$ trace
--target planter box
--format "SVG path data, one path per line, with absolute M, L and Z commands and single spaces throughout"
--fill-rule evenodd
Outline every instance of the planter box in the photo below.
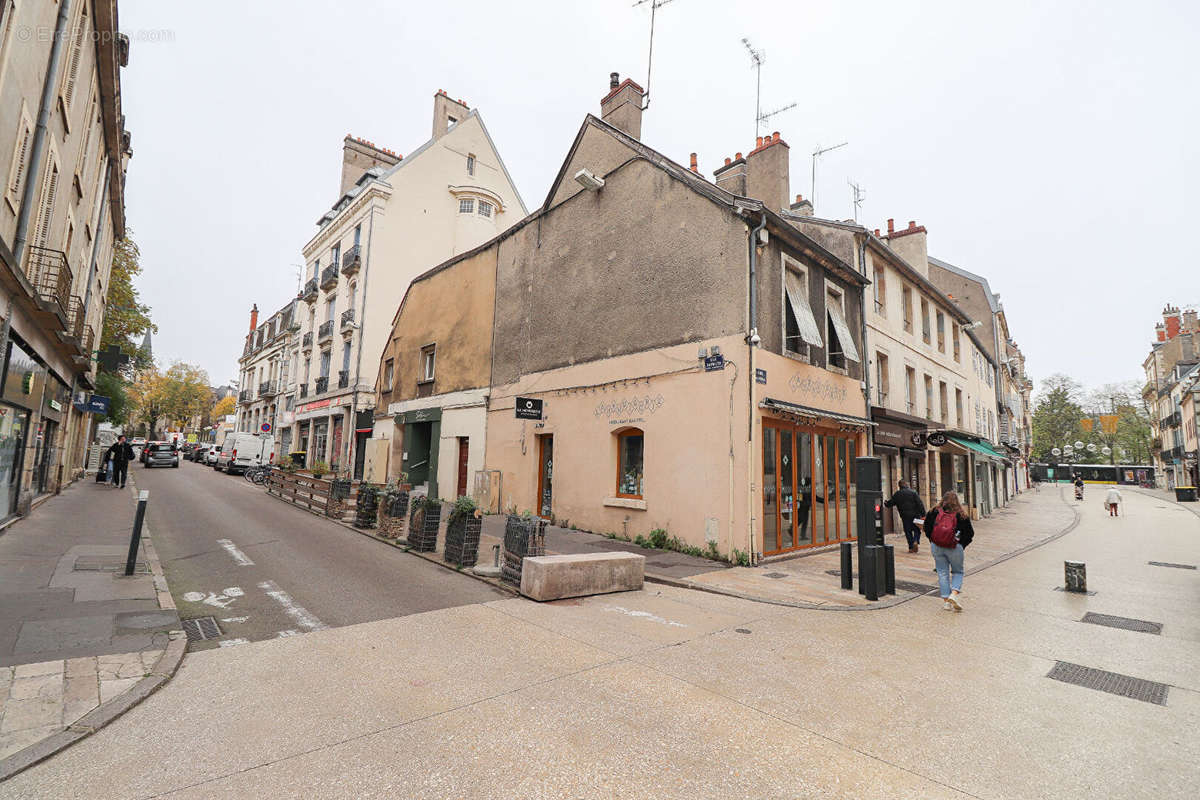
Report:
M 464 567 L 471 567 L 476 565 L 482 523 L 482 519 L 472 515 L 452 521 L 447 524 L 445 545 L 445 560 L 449 563 Z
M 517 587 L 521 585 L 522 562 L 524 558 L 545 555 L 545 535 L 546 521 L 536 518 L 508 515 L 506 525 L 501 573 L 502 580 Z
M 403 535 L 406 528 L 405 524 L 408 512 L 409 496 L 408 491 L 402 491 L 389 502 L 380 502 L 378 510 L 378 522 L 379 532 L 384 538 L 395 539 L 399 538 Z
M 373 487 L 359 487 L 356 497 L 354 528 L 365 529 L 375 528 L 376 522 L 378 499 L 377 490 Z
M 430 507 L 423 504 L 413 506 L 410 517 L 407 541 L 412 548 L 419 552 L 433 552 L 436 548 L 437 533 L 440 522 L 441 509 L 440 505 Z

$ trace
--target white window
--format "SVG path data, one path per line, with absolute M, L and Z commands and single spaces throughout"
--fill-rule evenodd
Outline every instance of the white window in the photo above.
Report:
M 468 154 L 467 159 L 467 171 L 468 175 L 475 176 L 475 154 Z
M 479 215 L 491 218 L 494 206 L 489 202 L 481 200 L 479 202 L 479 207 L 478 211 Z
M 383 392 L 388 393 L 392 391 L 394 378 L 394 359 L 388 359 L 385 363 L 385 367 L 383 379 Z
M 852 335 L 845 320 L 844 305 L 844 296 L 840 291 L 833 289 L 827 289 L 826 306 L 829 325 L 828 337 L 830 363 L 835 366 L 844 367 L 846 359 L 854 362 L 860 361 Z
M 808 299 L 808 274 L 801 265 L 784 256 L 783 261 L 784 305 L 784 351 L 807 355 L 809 346 L 823 347 L 824 343 Z
M 15 213 L 18 209 L 24 189 L 25 179 L 28 173 L 28 163 L 32 142 L 33 126 L 26 107 L 22 104 L 20 123 L 18 129 L 7 182 L 5 196 Z
M 421 381 L 424 382 L 434 380 L 435 374 L 435 358 L 436 354 L 435 345 L 429 345 L 421 349 Z
M 460 198 L 459 213 L 462 214 L 470 214 L 474 212 L 474 198 Z

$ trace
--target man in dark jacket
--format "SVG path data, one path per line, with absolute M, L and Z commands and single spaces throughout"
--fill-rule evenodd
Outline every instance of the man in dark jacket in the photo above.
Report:
M 111 460 L 113 468 L 112 486 L 119 488 L 125 488 L 129 462 L 134 458 L 133 448 L 127 442 L 125 436 L 121 435 L 116 442 L 108 449 L 106 457 Z
M 900 515 L 908 545 L 908 552 L 913 553 L 918 552 L 921 530 L 914 521 L 925 516 L 925 510 L 920 496 L 902 479 L 899 483 L 899 488 L 885 504 L 889 508 L 895 507 Z

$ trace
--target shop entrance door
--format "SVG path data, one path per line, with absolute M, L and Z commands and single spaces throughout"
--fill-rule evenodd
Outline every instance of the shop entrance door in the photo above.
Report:
M 763 421 L 763 554 L 771 554 L 850 539 L 854 537 L 855 490 L 853 468 L 856 446 L 855 439 L 820 434 L 816 429 L 804 428 L 781 422 Z
M 458 437 L 458 464 L 457 487 L 457 497 L 465 496 L 467 493 L 469 442 L 469 437 Z
M 539 445 L 538 502 L 538 513 L 541 518 L 550 519 L 552 515 L 552 484 L 553 462 L 553 434 L 538 436 Z

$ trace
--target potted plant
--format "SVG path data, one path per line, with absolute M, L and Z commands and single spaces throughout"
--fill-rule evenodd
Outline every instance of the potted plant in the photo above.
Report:
M 526 512 L 520 516 L 514 513 L 507 515 L 501 575 L 502 580 L 519 587 L 521 583 L 521 573 L 524 558 L 545 555 L 545 521 Z
M 395 483 L 390 482 L 379 492 L 378 513 L 378 523 L 380 535 L 386 538 L 393 539 L 398 538 L 403 531 L 405 519 L 408 513 L 409 494 Z
M 326 462 L 319 460 L 313 462 L 309 469 L 313 477 L 319 480 L 325 475 L 329 474 L 330 470 L 329 466 Z
M 463 567 L 475 566 L 477 560 L 482 521 L 482 514 L 473 499 L 467 496 L 463 496 L 454 501 L 447 521 L 445 547 L 445 561 Z
M 409 524 L 409 530 L 407 540 L 411 547 L 419 552 L 433 552 L 436 548 L 436 542 L 441 513 L 441 500 L 435 497 L 422 496 L 410 504 L 412 509 Z

